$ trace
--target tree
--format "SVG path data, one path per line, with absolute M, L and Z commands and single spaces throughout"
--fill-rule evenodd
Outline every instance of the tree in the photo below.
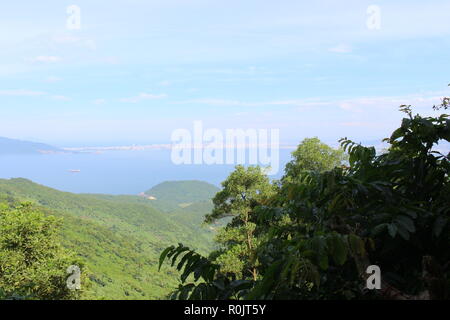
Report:
M 254 208 L 263 204 L 275 193 L 275 187 L 271 185 L 269 179 L 262 171 L 260 167 L 245 167 L 238 165 L 230 175 L 222 184 L 222 190 L 213 198 L 214 208 L 211 214 L 207 215 L 205 219 L 205 223 L 211 223 L 226 217 L 232 217 L 231 222 L 225 227 L 221 229 L 216 237 L 216 241 L 222 246 L 222 250 L 215 254 L 215 259 L 221 266 L 221 272 L 226 273 L 245 278 L 250 275 L 252 279 L 256 280 L 258 276 L 258 262 L 256 251 L 259 242 L 258 238 L 257 219 Z
M 69 276 L 66 269 L 73 264 L 82 268 L 83 264 L 72 254 L 60 246 L 57 233 L 60 222 L 51 216 L 46 216 L 37 210 L 29 203 L 22 203 L 11 206 L 0 202 L 0 289 L 1 287 L 0 298 L 12 298 L 17 297 L 25 299 L 53 299 L 57 300 L 78 298 L 80 293 L 69 289 L 66 282 Z
M 294 178 L 299 176 L 302 171 L 313 171 L 322 172 L 330 170 L 341 165 L 346 158 L 342 149 L 334 149 L 322 142 L 316 137 L 312 138 L 307 138 L 303 140 L 292 154 L 293 159 L 286 165 L 285 173 L 285 177 L 289 177 Z
M 445 97 L 443 98 L 442 98 L 441 102 L 438 106 L 434 105 L 433 108 L 435 110 L 445 109 L 446 111 L 450 106 L 450 97 Z M 448 85 L 449 87 L 450 85 L 450 84 Z
M 297 170 L 294 175 L 282 180 L 276 194 L 271 197 L 271 201 L 256 205 L 252 210 L 259 241 L 257 253 L 260 264 L 258 268 L 259 274 L 257 279 L 234 279 L 220 273 L 214 261 L 198 257 L 191 261 L 195 253 L 182 246 L 169 248 L 165 253 L 173 256 L 173 264 L 178 257 L 185 261 L 176 267 L 186 275 L 194 272 L 205 281 L 201 286 L 193 283 L 180 287 L 178 292 L 183 292 L 182 298 L 219 298 L 242 297 L 248 299 L 450 299 L 450 158 L 450 153 L 444 155 L 434 150 L 436 145 L 444 141 L 450 142 L 450 118 L 445 114 L 434 117 L 424 117 L 413 114 L 410 106 L 400 106 L 406 115 L 399 128 L 386 140 L 391 146 L 382 154 L 377 154 L 375 147 L 366 147 L 346 139 L 341 139 L 341 147 L 349 153 L 348 166 L 338 166 L 328 171 L 312 170 Z M 366 268 L 373 264 L 381 267 L 381 290 L 366 290 Z

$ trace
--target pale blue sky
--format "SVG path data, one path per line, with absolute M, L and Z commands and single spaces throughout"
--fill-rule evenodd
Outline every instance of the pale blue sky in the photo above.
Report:
M 318 136 L 327 141 L 335 141 L 344 136 L 360 141 L 384 138 L 397 126 L 402 115 L 397 111 L 400 104 L 414 104 L 421 113 L 430 113 L 431 106 L 449 91 L 447 85 L 450 81 L 450 1 L 339 1 L 197 0 L 166 0 L 162 1 L 124 0 L 17 1 L 2 3 L 0 15 L 0 136 L 41 141 L 66 146 L 169 142 L 172 131 L 178 128 L 192 128 L 193 120 L 203 120 L 205 128 L 280 128 L 282 143 L 295 143 L 308 136 Z M 81 8 L 81 30 L 68 30 L 66 8 L 74 3 Z M 377 5 L 381 11 L 380 30 L 371 30 L 366 26 L 368 5 Z

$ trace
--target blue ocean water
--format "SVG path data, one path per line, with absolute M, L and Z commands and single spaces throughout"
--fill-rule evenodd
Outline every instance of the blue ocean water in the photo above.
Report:
M 235 165 L 184 165 L 186 164 L 176 165 L 171 162 L 171 150 L 159 150 L 155 149 L 140 151 L 109 151 L 102 153 L 77 153 L 55 154 L 17 155 L 0 155 L 0 178 L 25 178 L 40 184 L 60 190 L 77 193 L 135 194 L 146 190 L 159 183 L 169 180 L 202 180 L 219 186 L 233 169 Z M 284 166 L 289 159 L 291 150 L 281 149 L 280 154 L 280 169 L 278 173 L 270 178 L 277 178 L 281 177 Z M 79 172 L 73 172 L 69 170 L 79 170 Z

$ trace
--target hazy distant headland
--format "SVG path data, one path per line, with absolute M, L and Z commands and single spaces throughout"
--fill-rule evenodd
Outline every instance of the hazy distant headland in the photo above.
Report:
M 9 154 L 13 155 L 22 154 L 40 154 L 63 153 L 68 153 L 64 150 L 47 144 L 27 141 L 13 139 L 2 137 L 0 137 L 0 155 L 7 155 Z

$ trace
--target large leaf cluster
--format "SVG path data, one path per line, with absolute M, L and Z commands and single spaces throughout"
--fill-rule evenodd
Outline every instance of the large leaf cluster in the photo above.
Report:
M 189 283 L 189 293 L 181 286 L 178 298 L 209 299 L 237 298 L 266 299 L 448 299 L 450 284 L 450 201 L 449 154 L 443 154 L 437 151 L 440 143 L 450 142 L 450 120 L 446 114 L 435 117 L 424 117 L 412 114 L 410 106 L 401 106 L 406 115 L 400 126 L 386 141 L 390 146 L 382 153 L 377 153 L 374 147 L 366 147 L 347 139 L 341 139 L 341 146 L 348 155 L 348 166 L 337 165 L 331 170 L 293 168 L 296 162 L 291 162 L 284 178 L 276 184 L 277 192 L 271 199 L 252 208 L 252 212 L 258 232 L 259 245 L 257 249 L 259 279 L 252 281 L 245 279 L 225 278 L 219 267 L 204 257 L 200 258 L 190 251 L 181 258 L 188 261 L 195 256 L 208 271 L 201 284 Z M 370 291 L 366 289 L 366 268 L 370 265 L 378 265 L 382 272 L 382 290 Z M 184 268 L 184 281 L 194 271 Z M 232 284 L 245 280 L 244 287 Z M 172 263 L 178 258 L 175 254 Z M 220 280 L 222 285 L 214 284 Z

